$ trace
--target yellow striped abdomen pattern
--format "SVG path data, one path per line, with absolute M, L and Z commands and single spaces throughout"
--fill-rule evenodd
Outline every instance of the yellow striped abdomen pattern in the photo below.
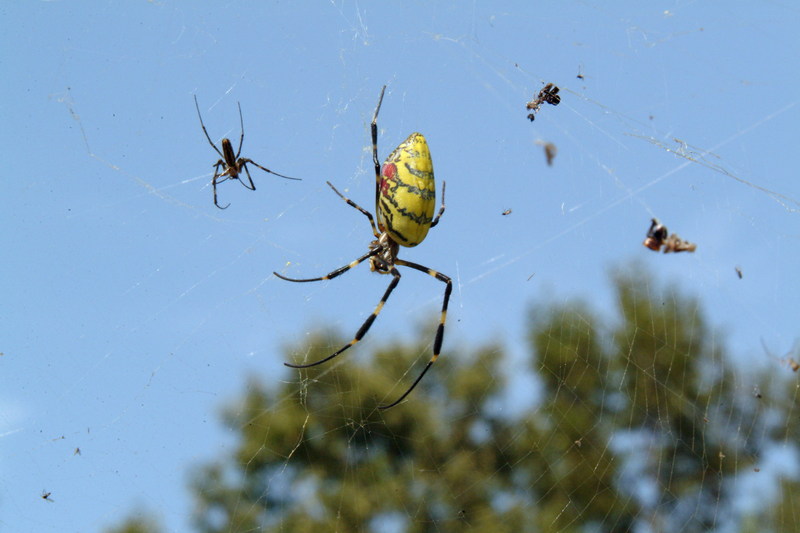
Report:
M 412 247 L 421 243 L 426 237 L 432 220 L 435 207 L 435 186 L 433 166 L 429 148 L 425 137 L 419 133 L 413 133 L 388 156 L 382 167 L 378 189 L 376 209 L 379 229 L 388 233 L 392 240 L 405 247 Z

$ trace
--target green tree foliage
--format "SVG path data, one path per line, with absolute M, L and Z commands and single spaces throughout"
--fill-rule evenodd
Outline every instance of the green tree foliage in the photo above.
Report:
M 681 295 L 678 287 L 659 289 L 642 273 L 627 270 L 614 276 L 619 320 L 609 326 L 608 342 L 602 343 L 596 330 L 602 325 L 583 304 L 573 303 L 546 307 L 531 314 L 530 341 L 534 348 L 531 361 L 545 383 L 549 398 L 529 426 L 530 436 L 521 441 L 539 442 L 546 459 L 536 484 L 541 510 L 538 523 L 543 530 L 579 530 L 591 524 L 605 531 L 630 531 L 636 523 L 645 523 L 657 531 L 708 531 L 728 519 L 720 518 L 730 503 L 726 490 L 737 471 L 750 465 L 758 451 L 738 429 L 753 424 L 752 401 L 741 402 L 742 387 L 721 351 L 720 339 L 706 326 L 697 301 Z M 538 458 L 529 458 L 529 469 L 537 469 Z
M 156 518 L 150 516 L 145 512 L 137 512 L 131 517 L 126 519 L 119 525 L 105 530 L 109 533 L 160 533 L 161 529 Z
M 530 478 L 539 509 L 535 520 L 540 531 L 581 531 L 584 526 L 594 524 L 603 531 L 630 531 L 639 513 L 636 501 L 617 490 L 619 461 L 608 445 L 616 429 L 628 429 L 628 422 L 616 415 L 623 400 L 614 384 L 616 362 L 604 349 L 597 330 L 599 322 L 585 306 L 576 302 L 563 305 L 549 305 L 542 309 L 534 309 L 530 316 L 529 342 L 532 347 L 530 363 L 544 383 L 545 400 L 539 410 L 525 420 L 525 433 L 517 436 L 522 469 Z M 532 452 L 523 456 L 526 447 Z
M 289 381 L 279 390 L 268 390 L 256 380 L 249 383 L 244 401 L 226 411 L 224 419 L 231 429 L 242 433 L 240 445 L 231 461 L 209 465 L 197 474 L 194 485 L 199 505 L 197 526 L 203 532 L 267 530 L 302 531 L 368 531 L 371 524 L 394 523 L 404 531 L 463 531 L 468 524 L 478 531 L 521 531 L 532 518 L 532 506 L 513 501 L 503 510 L 496 509 L 492 500 L 511 487 L 512 463 L 503 450 L 491 445 L 497 435 L 508 435 L 512 426 L 487 408 L 486 403 L 507 386 L 498 365 L 503 356 L 495 345 L 459 354 L 460 364 L 451 364 L 445 355 L 415 391 L 410 402 L 384 412 L 375 408 L 409 384 L 413 362 L 421 363 L 428 355 L 428 344 L 396 345 L 380 350 L 367 364 L 360 365 L 345 357 L 339 365 L 331 364 L 303 371 L 301 383 Z M 309 360 L 321 359 L 343 343 L 341 339 L 320 333 L 298 352 Z
M 800 523 L 800 484 L 796 479 L 792 481 L 784 480 L 782 484 L 781 491 L 782 498 L 778 505 L 771 511 L 772 519 L 771 523 L 776 524 L 773 530 L 777 533 L 785 533 L 796 532 Z
M 652 443 L 649 459 L 654 480 L 661 492 L 660 498 L 649 505 L 647 510 L 654 524 L 665 525 L 670 529 L 685 531 L 706 531 L 718 525 L 720 511 L 725 510 L 727 479 L 734 479 L 737 470 L 752 466 L 753 456 L 748 453 L 746 440 L 735 433 L 735 428 L 752 423 L 751 413 L 743 412 L 736 397 L 744 392 L 722 352 L 720 338 L 706 326 L 698 301 L 681 295 L 679 286 L 655 294 L 645 278 L 619 275 L 616 284 L 623 320 L 615 335 L 614 358 L 619 367 L 620 388 L 626 399 L 623 414 L 632 428 L 642 431 Z
M 244 396 L 224 411 L 223 421 L 236 436 L 236 450 L 194 471 L 192 487 L 196 502 L 195 525 L 201 533 L 260 531 L 549 532 L 625 532 L 644 527 L 654 531 L 705 531 L 726 525 L 743 526 L 745 518 L 734 512 L 730 486 L 743 471 L 753 471 L 767 442 L 797 434 L 796 417 L 779 418 L 784 427 L 765 424 L 760 399 L 739 381 L 722 352 L 720 336 L 707 328 L 696 300 L 683 296 L 677 288 L 660 288 L 644 275 L 630 270 L 616 275 L 617 319 L 602 321 L 585 303 L 543 303 L 529 313 L 527 366 L 542 395 L 531 410 L 510 415 L 503 408 L 534 392 L 509 386 L 508 357 L 495 343 L 469 349 L 451 346 L 406 402 L 385 412 L 375 408 L 403 391 L 429 357 L 431 331 L 414 336 L 420 343 L 389 343 L 363 362 L 354 351 L 320 367 L 288 372 L 278 388 L 254 379 L 247 384 Z M 319 331 L 303 346 L 286 349 L 286 357 L 310 361 L 325 357 L 346 341 L 338 336 Z M 790 508 L 797 492 L 788 491 L 782 508 Z M 799 522 L 782 512 L 780 520 L 796 526 Z

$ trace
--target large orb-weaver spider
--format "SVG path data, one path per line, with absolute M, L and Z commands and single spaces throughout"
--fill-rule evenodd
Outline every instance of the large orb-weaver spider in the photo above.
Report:
M 221 139 L 222 151 L 220 151 L 211 139 L 204 125 L 195 94 L 195 102 L 202 129 L 208 141 L 221 158 L 214 165 L 214 176 L 212 180 L 214 203 L 219 209 L 226 209 L 230 204 L 223 207 L 219 205 L 217 198 L 217 185 L 227 180 L 237 180 L 246 188 L 255 191 L 255 186 L 246 164 L 252 164 L 268 173 L 287 179 L 296 180 L 301 179 L 287 176 L 272 171 L 247 158 L 240 158 L 244 136 L 243 121 L 241 107 L 237 102 L 239 109 L 241 130 L 240 143 L 235 155 L 230 140 L 226 138 Z M 239 178 L 243 170 L 248 178 L 249 185 Z
M 327 183 L 339 197 L 368 218 L 375 240 L 370 243 L 368 252 L 352 262 L 321 277 L 305 279 L 292 279 L 275 272 L 276 277 L 293 282 L 309 282 L 334 279 L 369 258 L 370 270 L 382 274 L 391 274 L 393 278 L 380 301 L 349 343 L 329 356 L 315 362 L 304 364 L 283 363 L 292 368 L 309 368 L 329 361 L 357 343 L 364 337 L 400 280 L 401 275 L 396 266 L 404 266 L 425 273 L 446 284 L 440 319 L 433 346 L 433 355 L 416 380 L 395 402 L 377 407 L 385 410 L 400 403 L 412 392 L 439 356 L 441 349 L 449 299 L 452 289 L 452 283 L 450 277 L 424 266 L 397 258 L 399 246 L 414 247 L 423 241 L 429 229 L 437 225 L 445 209 L 444 199 L 445 189 L 444 181 L 442 188 L 442 203 L 437 216 L 433 218 L 435 206 L 435 185 L 432 160 L 427 142 L 421 133 L 413 133 L 390 154 L 381 168 L 378 157 L 377 138 L 377 119 L 386 87 L 383 86 L 371 125 L 372 148 L 376 182 L 376 202 L 377 226 L 372 214 L 341 194 L 331 183 Z

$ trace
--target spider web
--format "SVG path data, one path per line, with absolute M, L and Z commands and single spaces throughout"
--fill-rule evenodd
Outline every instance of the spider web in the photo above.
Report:
M 320 383 L 282 366 L 286 352 L 303 361 L 302 346 L 322 328 L 347 340 L 373 310 L 390 279 L 361 266 L 331 282 L 292 285 L 274 278 L 272 270 L 294 277 L 320 276 L 363 255 L 372 236 L 365 219 L 328 190 L 325 180 L 371 211 L 373 181 L 369 124 L 381 85 L 389 84 L 379 120 L 379 153 L 383 158 L 412 131 L 423 131 L 431 145 L 439 188 L 447 180 L 447 212 L 422 245 L 399 255 L 452 276 L 454 284 L 442 356 L 424 381 L 446 381 L 462 348 L 500 339 L 506 388 L 490 405 L 514 418 L 538 411 L 560 392 L 547 388 L 541 357 L 531 366 L 527 317 L 532 305 L 586 300 L 607 326 L 619 321 L 609 271 L 636 262 L 648 273 L 648 293 L 698 297 L 710 327 L 707 344 L 724 347 L 730 389 L 762 403 L 756 425 L 733 432 L 735 438 L 767 441 L 757 464 L 735 455 L 722 480 L 735 495 L 679 510 L 689 520 L 711 514 L 719 531 L 743 531 L 745 516 L 763 516 L 762 529 L 787 532 L 797 527 L 797 508 L 788 524 L 764 512 L 787 495 L 780 482 L 797 481 L 799 464 L 791 426 L 781 438 L 767 439 L 785 412 L 796 413 L 796 380 L 790 362 L 800 360 L 796 311 L 799 190 L 788 169 L 798 118 L 797 74 L 781 60 L 792 47 L 797 11 L 784 5 L 726 11 L 674 2 L 658 7 L 605 8 L 604 4 L 387 6 L 335 1 L 312 12 L 291 5 L 183 7 L 177 4 L 107 5 L 93 11 L 56 4 L 10 8 L 6 49 L 20 52 L 9 61 L 4 139 L 9 162 L 5 242 L 8 285 L 0 348 L 2 372 L 0 523 L 13 530 L 101 530 L 132 513 L 155 513 L 165 530 L 189 530 L 193 503 L 186 484 L 191 468 L 231 455 L 237 441 L 218 421 L 222 407 L 235 404 L 252 375 L 270 387 L 310 393 Z M 400 284 L 363 342 L 323 368 L 320 379 L 350 361 L 364 362 L 385 343 L 415 340 L 437 319 L 443 284 L 413 271 L 404 271 Z M 623 462 L 620 482 L 654 514 L 641 516 L 640 531 L 670 530 L 649 521 L 671 495 L 649 477 L 646 450 L 658 446 L 632 424 L 601 448 Z M 191 97 L 196 93 L 211 139 L 239 139 L 238 101 L 246 130 L 241 156 L 305 181 L 289 182 L 252 169 L 255 193 L 232 181 L 218 186 L 223 212 L 212 207 L 211 168 L 218 158 L 203 137 Z M 699 247 L 694 254 L 658 255 L 640 245 L 653 217 Z M 272 490 L 288 482 L 315 407 L 306 403 Z M 429 357 L 433 335 L 412 366 L 388 377 L 387 400 L 405 390 Z M 561 104 L 543 105 L 530 123 L 525 105 L 548 81 L 560 86 Z M 373 531 L 399 531 L 417 519 L 413 509 L 374 521 Z M 571 454 L 553 437 L 540 443 L 557 461 Z M 570 368 L 603 369 L 577 352 Z M 276 413 L 298 398 L 286 393 L 269 408 Z M 552 167 L 545 161 L 545 143 L 558 147 Z M 329 399 L 367 384 L 340 384 Z M 416 392 L 398 410 L 424 403 Z M 356 485 L 355 472 L 345 465 L 344 483 Z M 585 515 L 565 506 L 577 527 Z M 362 421 L 341 419 L 341 428 L 357 428 Z M 665 424 L 674 413 L 665 408 L 656 415 Z M 364 443 L 355 438 L 348 447 L 355 454 Z M 666 396 L 680 393 L 663 379 Z M 767 391 L 760 372 L 773 379 Z

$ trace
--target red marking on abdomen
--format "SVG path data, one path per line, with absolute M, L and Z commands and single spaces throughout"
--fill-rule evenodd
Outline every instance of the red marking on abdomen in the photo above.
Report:
M 388 181 L 395 181 L 397 173 L 396 165 L 393 163 L 387 163 L 383 165 L 381 172 L 382 179 L 380 185 L 381 190 L 381 194 L 388 197 L 390 193 L 389 192 L 391 185 Z
M 385 177 L 393 181 L 397 173 L 396 165 L 393 163 L 385 163 L 382 168 L 381 174 Z

